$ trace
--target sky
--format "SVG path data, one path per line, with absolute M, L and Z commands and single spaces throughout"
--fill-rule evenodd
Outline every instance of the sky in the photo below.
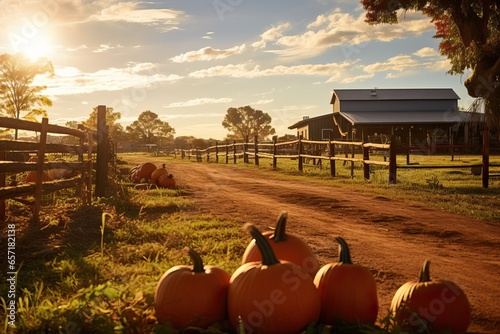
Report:
M 43 93 L 52 99 L 54 106 L 47 108 L 49 123 L 63 125 L 68 121 L 85 121 L 97 105 L 105 105 L 121 113 L 120 123 L 125 127 L 137 119 L 141 113 L 150 110 L 175 129 L 175 136 L 191 136 L 223 140 L 229 132 L 221 125 L 228 109 L 249 106 L 269 114 L 277 135 L 296 134 L 287 128 L 305 116 L 314 117 L 332 112 L 330 101 L 334 89 L 407 88 L 451 88 L 460 96 L 459 107 L 467 109 L 472 102 L 463 85 L 467 73 L 460 75 L 447 74 L 451 63 L 438 52 L 439 39 L 432 38 L 436 31 L 429 18 L 417 12 L 399 13 L 400 24 L 371 26 L 364 22 L 365 13 L 358 0 L 182 0 L 170 1 L 0 0 L 0 54 L 22 52 L 32 59 L 45 56 L 54 64 L 55 74 L 52 78 L 38 76 L 34 83 L 47 86 Z

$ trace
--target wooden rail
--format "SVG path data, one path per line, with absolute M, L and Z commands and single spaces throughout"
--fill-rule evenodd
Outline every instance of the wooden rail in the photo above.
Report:
M 285 142 L 272 142 L 258 143 L 255 137 L 253 144 L 247 141 L 240 143 L 235 142 L 223 144 L 218 143 L 205 149 L 175 150 L 175 156 L 189 159 L 194 157 L 199 162 L 204 160 L 209 161 L 213 155 L 217 163 L 222 156 L 227 164 L 231 158 L 235 164 L 238 158 L 243 158 L 244 163 L 248 163 L 252 157 L 255 164 L 259 166 L 259 158 L 267 158 L 272 159 L 273 170 L 277 168 L 277 159 L 297 159 L 297 168 L 301 173 L 305 166 L 317 166 L 316 159 L 322 167 L 321 161 L 329 161 L 331 177 L 335 177 L 337 173 L 336 168 L 336 162 L 350 163 L 351 177 L 354 176 L 354 163 L 361 163 L 363 167 L 363 174 L 365 179 L 370 179 L 370 165 L 383 166 L 388 167 L 388 182 L 394 185 L 397 181 L 397 169 L 452 168 L 482 168 L 482 188 L 488 188 L 489 170 L 489 166 L 498 166 L 489 163 L 489 131 L 484 131 L 483 136 L 483 160 L 481 164 L 446 165 L 433 165 L 397 164 L 396 160 L 397 154 L 407 153 L 416 147 L 407 147 L 397 146 L 394 136 L 388 144 L 373 143 L 358 141 L 338 141 L 334 140 L 322 141 L 305 140 L 301 138 Z M 467 145 L 460 145 L 454 146 L 446 145 L 446 149 L 461 149 L 472 147 Z M 384 161 L 373 159 L 372 154 L 383 154 Z M 312 160 L 314 164 L 308 164 L 307 160 Z M 498 174 L 490 174 L 496 178 Z M 433 146 L 433 148 L 440 148 L 440 146 Z M 417 149 L 426 149 L 421 146 Z M 361 158 L 355 156 L 360 154 Z
M 3 128 L 39 132 L 39 139 L 37 143 L 33 142 L 6 140 L 0 140 L 0 220 L 5 221 L 6 217 L 5 199 L 13 199 L 25 204 L 33 205 L 33 220 L 38 222 L 43 194 L 60 189 L 71 188 L 77 188 L 84 204 L 90 204 L 92 186 L 91 179 L 92 161 L 90 160 L 92 148 L 88 132 L 72 128 L 49 124 L 47 118 L 43 118 L 41 123 L 32 122 L 4 117 L 0 117 L 0 127 Z M 43 182 L 43 172 L 55 169 L 76 170 L 80 175 L 76 177 Z M 55 144 L 47 143 L 47 133 L 66 135 L 76 137 L 79 143 L 75 145 Z M 36 179 L 34 183 L 24 183 L 19 180 L 11 181 L 11 185 L 7 185 L 6 174 L 11 174 L 15 176 L 19 173 L 36 171 Z M 46 153 L 77 154 L 77 161 L 55 161 L 45 162 Z M 5 160 L 8 153 L 17 153 L 21 156 L 36 152 L 37 162 L 13 161 Z M 33 196 L 33 200 L 26 199 L 25 196 Z

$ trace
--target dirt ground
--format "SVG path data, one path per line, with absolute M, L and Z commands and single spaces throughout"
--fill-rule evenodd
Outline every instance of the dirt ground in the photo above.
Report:
M 468 297 L 472 307 L 472 320 L 469 333 L 500 333 L 500 223 L 474 220 L 470 218 L 392 200 L 379 196 L 371 196 L 329 186 L 320 186 L 312 183 L 284 181 L 271 176 L 264 176 L 248 169 L 235 168 L 231 165 L 208 163 L 180 163 L 170 162 L 167 168 L 174 175 L 178 185 L 187 190 L 195 211 L 238 222 L 252 222 L 263 230 L 274 225 L 277 217 L 283 210 L 288 212 L 288 231 L 303 238 L 316 252 L 322 264 L 336 260 L 338 248 L 334 237 L 343 236 L 350 245 L 353 262 L 368 267 L 375 276 L 378 286 L 380 308 L 379 317 L 386 315 L 392 297 L 398 288 L 407 281 L 416 280 L 420 269 L 425 259 L 431 260 L 431 278 L 450 280 L 462 287 Z

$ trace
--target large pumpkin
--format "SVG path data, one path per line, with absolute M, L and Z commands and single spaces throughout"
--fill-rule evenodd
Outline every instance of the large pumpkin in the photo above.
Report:
M 432 333 L 445 332 L 453 334 L 460 334 L 466 332 L 471 320 L 471 308 L 467 297 L 462 289 L 453 282 L 445 280 L 430 280 L 430 261 L 425 260 L 418 281 L 411 281 L 406 283 L 399 288 L 392 300 L 390 308 L 396 325 L 400 326 L 404 330 L 414 330 L 418 332 Z
M 204 265 L 199 255 L 193 250 L 189 248 L 189 255 L 193 261 L 193 265 L 181 265 L 175 266 L 166 271 L 160 279 L 156 288 L 154 299 L 154 305 L 158 322 L 163 323 L 167 322 L 171 323 L 173 327 L 179 330 L 188 326 L 193 326 L 202 328 L 206 328 L 215 323 L 223 321 L 227 319 L 227 295 L 230 277 L 230 274 L 223 269 L 215 266 L 208 265 Z
M 161 175 L 168 174 L 168 172 L 165 164 L 162 164 L 162 167 L 158 168 L 152 172 L 150 180 L 151 183 L 157 184 L 158 180 L 159 179 Z
M 349 249 L 347 244 L 343 238 L 337 237 L 336 239 L 339 244 L 339 258 L 338 262 L 329 263 L 322 267 L 315 276 L 314 282 L 319 292 L 321 299 L 321 311 L 320 322 L 333 325 L 338 324 L 372 324 L 376 322 L 378 311 L 378 299 L 376 282 L 372 274 L 367 268 L 352 263 Z
M 287 234 L 286 229 L 287 217 L 287 213 L 283 212 L 278 219 L 274 231 L 267 231 L 261 234 L 267 237 L 274 252 L 277 258 L 281 260 L 286 260 L 297 264 L 302 267 L 302 269 L 312 276 L 313 278 L 320 267 L 319 261 L 309 245 L 300 238 L 291 234 Z M 248 262 L 257 261 L 262 261 L 262 257 L 254 239 L 250 242 L 245 251 L 242 260 L 243 264 Z
M 228 296 L 228 310 L 229 320 L 235 329 L 244 326 L 246 333 L 263 334 L 292 334 L 302 332 L 311 322 L 315 322 L 318 318 L 320 313 L 320 299 L 311 277 L 296 264 L 288 261 L 279 261 L 276 257 L 267 238 L 262 235 L 255 226 L 247 223 L 246 227 L 256 242 L 257 246 L 262 254 L 262 261 L 251 262 L 241 265 L 233 274 L 231 278 Z
M 155 164 L 148 162 L 144 162 L 146 163 L 141 164 L 138 170 L 137 171 L 137 178 L 142 179 L 150 179 L 152 174 L 157 168 Z

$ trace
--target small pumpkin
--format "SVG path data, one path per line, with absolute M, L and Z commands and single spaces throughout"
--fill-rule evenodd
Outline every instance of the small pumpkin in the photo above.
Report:
M 157 185 L 162 188 L 173 188 L 176 186 L 176 182 L 172 174 L 164 174 L 160 176 L 157 182 Z
M 223 269 L 216 266 L 204 265 L 198 253 L 189 248 L 188 253 L 194 265 L 178 265 L 171 268 L 161 277 L 156 288 L 154 299 L 154 306 L 158 323 L 164 323 L 169 322 L 174 328 L 179 330 L 188 326 L 206 328 L 213 324 L 227 319 L 227 297 L 230 274 Z
M 37 172 L 35 171 L 31 171 L 26 175 L 25 180 L 25 182 L 28 183 L 34 183 L 36 182 Z M 53 179 L 53 177 L 52 179 L 47 171 L 43 171 L 42 176 L 42 182 L 52 181 Z
M 425 260 L 422 268 L 420 274 L 418 281 L 411 281 L 404 284 L 398 289 L 392 300 L 390 309 L 394 319 L 394 323 L 399 326 L 404 330 L 415 330 L 419 332 L 433 333 L 444 332 L 455 334 L 462 334 L 466 332 L 471 320 L 471 308 L 467 297 L 464 292 L 458 285 L 453 282 L 445 280 L 431 280 L 430 275 L 430 260 Z
M 302 332 L 311 322 L 315 322 L 318 318 L 320 313 L 320 298 L 310 275 L 303 271 L 301 267 L 294 263 L 285 260 L 281 261 L 277 259 L 269 242 L 254 225 L 246 223 L 245 227 L 256 241 L 257 246 L 262 254 L 262 261 L 249 262 L 242 265 L 231 276 L 228 298 L 228 310 L 229 320 L 235 330 L 242 325 L 247 333 L 264 334 L 292 334 Z
M 378 311 L 378 299 L 376 282 L 372 274 L 367 268 L 352 263 L 349 249 L 345 240 L 340 237 L 335 238 L 339 244 L 339 257 L 338 261 L 324 265 L 317 273 L 315 277 L 314 282 L 319 292 L 321 299 L 321 311 L 320 322 L 332 325 L 339 324 L 372 324 L 376 322 Z
M 152 172 L 150 180 L 151 183 L 157 184 L 158 180 L 159 179 L 161 175 L 168 174 L 168 172 L 165 164 L 162 164 L 162 167 L 158 168 Z
M 269 231 L 263 232 L 263 236 L 267 237 L 275 254 L 278 259 L 290 261 L 296 263 L 313 278 L 320 267 L 319 261 L 309 245 L 300 238 L 292 234 L 286 233 L 287 213 L 283 211 L 280 215 L 277 221 L 274 231 Z M 262 261 L 261 253 L 256 244 L 255 240 L 252 240 L 247 247 L 243 255 L 242 264 L 254 261 Z

